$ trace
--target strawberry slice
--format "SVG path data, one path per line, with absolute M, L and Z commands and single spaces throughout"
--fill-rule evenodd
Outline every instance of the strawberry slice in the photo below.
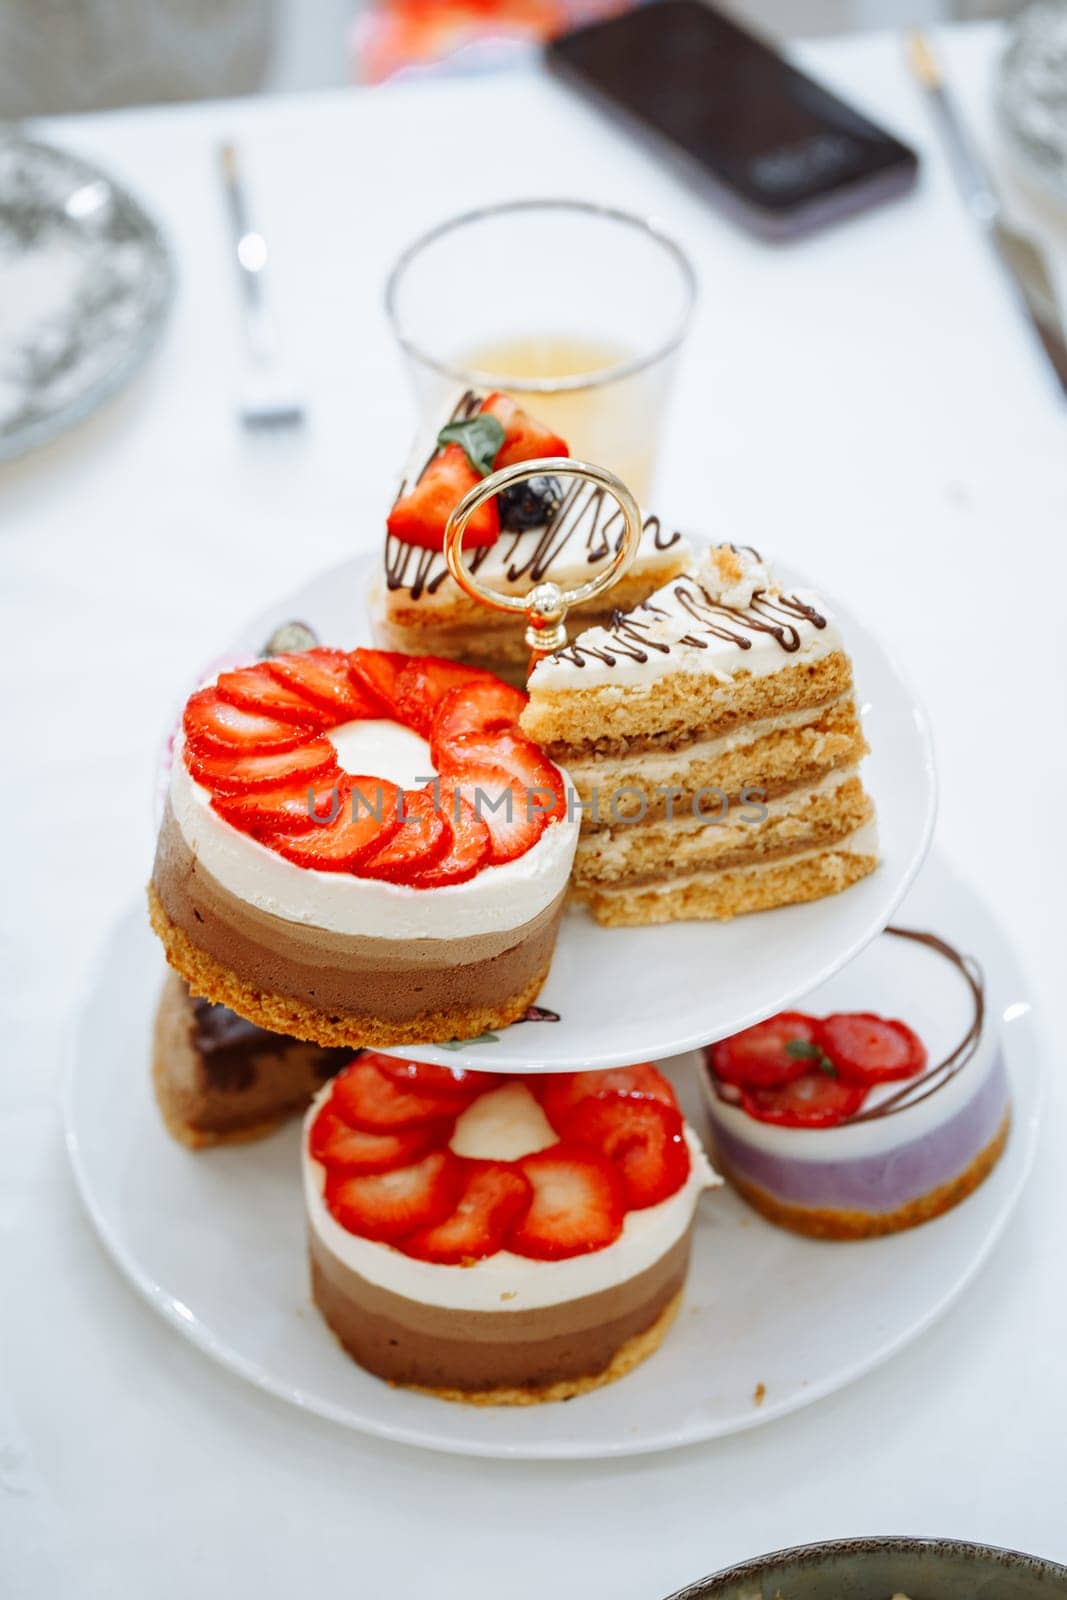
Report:
M 489 861 L 492 843 L 488 826 L 461 796 L 454 796 L 448 801 L 442 796 L 442 807 L 452 831 L 452 843 L 446 854 L 434 864 L 420 868 L 409 874 L 405 880 L 409 886 L 421 889 L 437 888 L 468 881 Z
M 395 502 L 387 520 L 388 532 L 404 543 L 438 551 L 443 550 L 445 526 L 452 512 L 466 493 L 482 480 L 460 445 L 452 443 L 432 459 L 413 488 Z M 490 547 L 499 537 L 499 518 L 495 498 L 491 499 L 474 513 L 464 532 L 463 548 Z
M 639 1063 L 621 1068 L 547 1075 L 534 1081 L 534 1091 L 539 1099 L 546 1117 L 556 1131 L 560 1132 L 567 1116 L 581 1102 L 590 1096 L 621 1095 L 654 1099 L 676 1109 L 677 1102 L 671 1085 L 651 1063 Z
M 327 1103 L 319 1111 L 312 1125 L 309 1138 L 309 1152 L 312 1158 L 331 1169 L 351 1174 L 378 1173 L 412 1164 L 434 1145 L 443 1143 L 438 1127 L 432 1124 L 417 1128 L 399 1130 L 392 1133 L 374 1133 L 349 1127 Z
M 481 406 L 481 413 L 495 416 L 504 428 L 505 438 L 494 460 L 494 470 L 540 457 L 555 456 L 569 456 L 569 448 L 565 441 L 527 413 L 512 399 L 501 393 L 492 393 Z
M 401 718 L 398 694 L 399 681 L 404 669 L 411 658 L 402 653 L 358 648 L 349 654 L 349 664 L 358 684 L 368 691 L 382 709 L 378 716 Z
M 297 748 L 279 753 L 252 754 L 200 755 L 190 750 L 188 767 L 195 780 L 220 795 L 238 795 L 285 785 L 291 781 L 304 781 L 340 776 L 334 748 L 327 738 L 316 738 Z
M 816 1040 L 843 1079 L 866 1086 L 913 1077 L 923 1070 L 927 1062 L 927 1050 L 913 1030 L 899 1020 L 883 1018 L 873 1013 L 846 1013 L 832 1015 L 817 1022 Z
M 264 836 L 263 841 L 296 865 L 324 871 L 352 871 L 393 837 L 400 826 L 397 813 L 401 790 L 386 779 L 342 774 L 335 784 L 340 797 L 336 815 L 330 824 L 307 826 L 306 807 L 299 832 L 279 832 Z
M 367 1053 L 336 1077 L 331 1098 L 332 1108 L 347 1125 L 371 1132 L 390 1132 L 455 1118 L 480 1091 L 476 1088 L 465 1096 L 454 1090 L 443 1093 L 424 1086 L 413 1087 L 397 1082 L 382 1070 L 382 1058 L 372 1051 Z
M 246 711 L 223 699 L 214 688 L 206 688 L 193 694 L 187 702 L 183 716 L 183 731 L 190 750 L 198 754 L 210 755 L 274 753 L 292 749 L 306 740 L 312 730 L 308 726 L 300 727 L 271 716 Z
M 439 808 L 433 790 L 403 791 L 398 811 L 399 827 L 383 847 L 373 852 L 359 867 L 359 876 L 410 885 L 413 878 L 433 867 L 449 853 L 454 835 L 446 814 Z
M 339 819 L 345 808 L 343 785 L 328 775 L 315 779 L 297 778 L 287 784 L 237 795 L 215 794 L 211 806 L 233 826 L 256 837 L 289 833 L 302 833 L 309 830 L 309 818 L 313 815 L 326 819 Z
M 627 1209 L 636 1210 L 656 1205 L 682 1187 L 690 1170 L 690 1157 L 679 1110 L 659 1099 L 643 1098 L 621 1093 L 585 1097 L 566 1117 L 561 1132 L 565 1143 L 590 1147 L 615 1164 L 621 1173 Z
M 741 1086 L 741 1104 L 748 1114 L 758 1120 L 779 1125 L 802 1128 L 817 1128 L 837 1125 L 860 1110 L 867 1093 L 867 1088 L 821 1070 L 808 1068 L 801 1076 L 778 1086 L 766 1087 Z
M 497 686 L 505 688 L 494 675 L 482 669 L 469 667 L 458 662 L 430 656 L 409 657 L 399 675 L 396 686 L 396 699 L 401 719 L 425 737 L 429 737 L 431 727 L 437 707 L 450 692 L 490 691 Z
M 534 793 L 519 778 L 494 767 L 472 764 L 457 773 L 443 775 L 440 784 L 442 810 L 449 816 L 455 815 L 457 799 L 469 805 L 488 830 L 490 840 L 489 865 L 499 865 L 521 857 L 539 840 L 547 825 L 547 818 L 537 807 L 546 800 L 544 793 Z
M 431 733 L 431 747 L 436 759 L 438 751 L 444 751 L 465 737 L 483 737 L 517 729 L 519 717 L 527 705 L 527 696 L 520 690 L 492 678 L 490 683 L 466 686 L 445 695 L 436 707 Z
M 740 1087 L 777 1087 L 798 1078 L 820 1062 L 822 1052 L 817 1040 L 817 1019 L 803 1013 L 785 1012 L 712 1045 L 709 1051 L 709 1063 L 714 1074 L 724 1082 Z
M 514 1164 L 485 1161 L 464 1161 L 465 1182 L 454 1210 L 440 1223 L 418 1229 L 403 1240 L 400 1247 L 408 1255 L 426 1261 L 450 1265 L 465 1265 L 492 1255 L 502 1248 L 509 1230 L 518 1223 L 530 1205 L 532 1193 L 530 1182 Z
M 342 1227 L 358 1236 L 393 1244 L 416 1230 L 441 1223 L 454 1210 L 465 1180 L 462 1162 L 448 1149 L 431 1152 L 416 1163 L 376 1174 L 352 1175 L 342 1170 L 328 1169 L 323 1197 L 328 1210 Z
M 620 1235 L 626 1210 L 622 1178 L 613 1164 L 592 1150 L 561 1143 L 524 1157 L 515 1164 L 531 1184 L 533 1195 L 526 1215 L 511 1229 L 506 1242 L 509 1249 L 521 1255 L 542 1260 L 562 1259 L 595 1251 L 610 1245 Z
M 385 1055 L 375 1052 L 366 1052 L 364 1058 L 370 1056 L 377 1068 L 402 1088 L 424 1089 L 433 1094 L 459 1096 L 465 1103 L 499 1084 L 502 1080 L 499 1074 L 425 1063 Z
M 335 649 L 317 647 L 301 652 L 279 655 L 266 662 L 267 670 L 279 681 L 329 717 L 328 727 L 359 718 L 376 718 L 382 715 L 379 702 L 352 674 L 348 653 Z
M 329 720 L 326 714 L 285 683 L 274 676 L 271 663 L 261 662 L 248 667 L 220 674 L 214 687 L 222 699 L 244 710 L 269 716 L 304 727 L 324 728 Z
M 566 797 L 562 775 L 557 767 L 529 740 L 514 732 L 503 732 L 491 737 L 466 736 L 439 747 L 434 756 L 435 764 L 442 775 L 464 777 L 470 767 L 497 768 L 507 773 L 521 785 L 531 814 L 543 816 L 545 822 L 566 816 Z

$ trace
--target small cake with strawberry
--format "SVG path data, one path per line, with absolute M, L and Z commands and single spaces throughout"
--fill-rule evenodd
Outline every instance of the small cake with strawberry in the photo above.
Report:
M 324 1088 L 306 1117 L 303 1158 L 313 1296 L 343 1348 L 361 1365 L 384 1379 L 475 1404 L 520 1404 L 566 1399 L 622 1376 L 657 1348 L 678 1306 L 684 1285 L 695 1213 L 701 1192 L 718 1182 L 664 1077 L 647 1063 L 619 1070 L 517 1078 L 430 1066 L 367 1052 Z
M 383 570 L 371 581 L 370 606 L 376 642 L 391 649 L 431 653 L 485 667 L 514 682 L 524 682 L 529 653 L 521 620 L 493 611 L 466 596 L 449 574 L 443 553 L 444 530 L 451 512 L 467 492 L 493 470 L 540 458 L 568 456 L 568 444 L 501 393 L 481 396 L 467 390 L 452 407 L 442 427 L 419 443 L 388 518 Z M 538 475 L 485 503 L 468 523 L 464 537 L 468 565 L 487 586 L 504 593 L 523 594 L 544 579 L 568 588 L 584 583 L 608 560 L 623 536 L 622 514 L 612 497 L 586 481 L 549 474 Z M 575 609 L 573 616 L 586 627 L 606 624 L 616 608 L 629 609 L 686 568 L 692 553 L 683 537 L 649 515 L 635 560 L 606 596 Z
M 183 712 L 149 894 L 152 921 L 172 964 L 193 992 L 264 1028 L 327 1046 L 393 1045 L 473 1036 L 522 1016 L 545 980 L 554 947 L 577 835 L 562 774 L 516 727 L 526 697 L 493 676 L 455 663 L 368 650 L 312 648 L 229 670 L 192 695 Z
M 705 1053 L 707 1098 L 716 1162 L 740 1194 L 770 1220 L 803 1234 L 832 1239 L 856 1239 L 893 1233 L 936 1217 L 968 1196 L 997 1164 L 1011 1125 L 1009 1088 L 999 1042 L 986 1023 L 982 979 L 975 965 L 937 935 L 890 927 L 881 940 L 902 943 L 910 969 L 899 991 L 927 1009 L 921 1034 L 906 1022 L 871 1011 L 830 1013 L 784 1012 L 709 1047 Z

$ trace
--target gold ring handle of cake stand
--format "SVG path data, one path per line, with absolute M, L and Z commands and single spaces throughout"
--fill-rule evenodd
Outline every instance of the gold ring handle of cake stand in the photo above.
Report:
M 540 658 L 562 648 L 567 642 L 566 618 L 569 610 L 605 592 L 624 574 L 636 556 L 642 532 L 642 517 L 636 500 L 622 480 L 606 468 L 569 457 L 547 457 L 526 461 L 492 472 L 467 493 L 452 512 L 444 533 L 444 553 L 450 575 L 469 597 L 492 608 L 513 614 L 524 613 L 527 619 L 525 639 L 533 654 L 532 666 Z M 577 477 L 608 493 L 617 503 L 623 519 L 623 535 L 607 564 L 588 581 L 572 589 L 562 589 L 552 581 L 541 581 L 524 595 L 502 593 L 483 584 L 464 562 L 462 536 L 473 514 L 493 496 L 510 487 L 534 477 L 546 475 Z

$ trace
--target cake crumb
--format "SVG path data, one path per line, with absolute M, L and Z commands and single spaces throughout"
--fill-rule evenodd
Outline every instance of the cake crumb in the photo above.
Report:
M 500 1293 L 500 1301 L 509 1301 L 515 1299 L 517 1295 L 517 1291 L 505 1291 Z
M 756 1384 L 753 1394 L 753 1403 L 757 1406 L 762 1405 L 766 1395 L 766 1385 L 761 1381 Z

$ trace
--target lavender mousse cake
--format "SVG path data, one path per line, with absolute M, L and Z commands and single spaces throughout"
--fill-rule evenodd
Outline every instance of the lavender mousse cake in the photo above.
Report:
M 866 1088 L 854 1062 L 834 1062 L 833 1039 L 840 1036 L 841 1015 L 820 1020 L 791 1012 L 760 1026 L 708 1050 L 704 1080 L 714 1155 L 725 1177 L 750 1204 L 775 1223 L 810 1236 L 842 1240 L 879 1236 L 915 1226 L 943 1213 L 967 1197 L 994 1168 L 1004 1148 L 1010 1129 L 1010 1091 L 999 1039 L 987 1018 L 982 976 L 975 963 L 933 933 L 890 927 L 880 940 L 903 942 L 928 969 L 910 993 L 914 1005 L 920 984 L 946 1008 L 937 1048 L 923 1054 L 920 1068 L 878 1082 L 877 1067 Z M 725 1081 L 716 1067 L 732 1076 L 728 1046 L 760 1034 L 766 1061 L 768 1036 L 775 1031 L 806 1071 L 789 1083 L 751 1087 Z M 843 1019 L 846 1024 L 866 1021 L 881 1029 L 911 1030 L 867 1013 L 853 1013 Z

